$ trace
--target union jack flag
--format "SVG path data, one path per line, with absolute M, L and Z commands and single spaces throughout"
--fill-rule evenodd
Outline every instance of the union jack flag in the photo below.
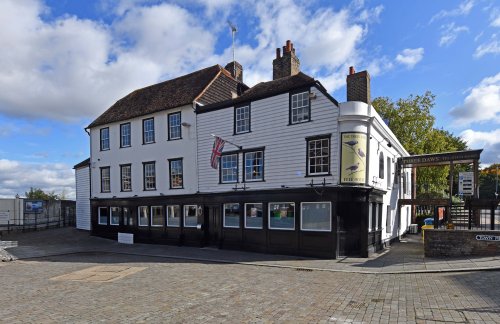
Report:
M 217 169 L 218 169 L 219 160 L 224 147 L 225 142 L 222 138 L 215 136 L 211 157 L 211 164 L 212 168 Z

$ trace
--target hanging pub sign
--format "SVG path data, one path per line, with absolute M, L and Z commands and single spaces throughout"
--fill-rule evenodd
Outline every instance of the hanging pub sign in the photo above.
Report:
M 366 180 L 366 163 L 367 141 L 367 136 L 365 133 L 347 132 L 341 134 L 341 183 L 346 184 L 365 184 Z

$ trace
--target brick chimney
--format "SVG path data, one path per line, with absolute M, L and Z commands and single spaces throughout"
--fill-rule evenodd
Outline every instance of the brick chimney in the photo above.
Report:
M 225 69 L 229 72 L 230 72 L 233 77 L 240 82 L 243 82 L 243 69 L 241 64 L 236 61 L 232 61 L 225 66 Z
M 356 73 L 352 65 L 349 69 L 349 73 L 347 77 L 347 101 L 360 101 L 365 103 L 370 104 L 371 100 L 370 91 L 370 76 L 367 70 Z
M 281 78 L 298 74 L 300 71 L 300 62 L 295 54 L 295 50 L 291 41 L 287 39 L 285 47 L 283 45 L 283 55 L 281 57 L 280 48 L 276 48 L 276 57 L 273 61 L 273 80 Z

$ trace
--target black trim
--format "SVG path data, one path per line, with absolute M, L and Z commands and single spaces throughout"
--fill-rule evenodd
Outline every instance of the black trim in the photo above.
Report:
M 156 190 L 156 161 L 148 161 L 146 162 L 142 162 L 143 166 L 143 191 L 152 191 Z M 155 173 L 154 172 L 155 183 L 155 187 L 152 189 L 146 189 L 145 182 L 146 184 L 145 171 L 145 166 L 148 164 L 153 164 Z
M 125 123 L 121 123 L 119 128 L 120 130 L 120 135 L 119 133 L 120 139 L 120 148 L 124 148 L 131 147 L 131 123 L 129 122 Z M 126 125 L 130 126 L 129 127 L 129 138 L 130 144 L 125 146 L 123 145 L 122 140 L 123 136 L 122 135 L 122 127 Z
M 237 135 L 249 133 L 251 132 L 251 102 L 247 102 L 249 103 L 245 103 L 239 104 L 234 106 L 233 115 L 233 135 Z M 249 111 L 248 131 L 242 132 L 237 133 L 236 115 L 237 115 L 236 111 L 241 108 L 245 108 L 243 107 L 248 107 Z
M 331 149 L 331 138 L 332 134 L 327 134 L 323 135 L 318 135 L 307 137 L 305 138 L 306 142 L 306 176 L 304 177 L 318 177 L 331 176 L 331 162 L 332 158 Z M 310 174 L 309 161 L 309 145 L 311 141 L 321 140 L 323 139 L 328 139 L 329 156 L 328 157 L 328 171 L 327 173 L 317 174 Z
M 106 166 L 104 167 L 100 167 L 100 185 L 101 193 L 107 193 L 111 192 L 111 179 L 110 166 Z M 109 180 L 109 190 L 105 191 L 103 189 L 103 175 L 102 173 L 104 169 L 106 169 L 108 170 Z
M 132 171 L 131 164 L 129 163 L 127 164 L 120 164 L 120 182 L 121 192 L 131 192 L 132 190 Z M 124 190 L 123 187 L 123 167 L 127 167 L 128 165 L 130 168 L 130 190 Z
M 110 150 L 110 136 L 109 127 L 105 127 L 100 129 L 100 151 L 106 151 Z M 102 135 L 104 130 L 107 130 L 108 136 L 108 148 L 103 148 L 103 140 Z
M 324 95 L 333 103 L 338 107 L 339 107 L 339 104 L 337 100 L 331 96 L 328 92 L 320 82 L 316 80 L 315 84 L 318 90 Z
M 239 180 L 239 168 L 240 170 L 239 161 L 239 154 L 240 150 L 235 151 L 225 152 L 221 154 L 219 162 L 219 184 L 225 184 L 240 183 Z M 230 155 L 236 155 L 237 159 L 237 168 L 236 172 L 237 180 L 233 182 L 222 182 L 222 158 L 223 156 L 227 156 Z
M 265 161 L 265 153 L 263 148 L 261 149 L 256 149 L 248 150 L 248 149 L 242 152 L 243 166 L 242 165 L 243 173 L 243 182 L 249 182 L 247 183 L 258 182 L 265 182 L 265 167 L 264 169 Z M 252 153 L 255 152 L 262 152 L 262 179 L 246 181 L 246 154 L 248 153 Z
M 312 121 L 311 110 L 311 100 L 309 95 L 311 91 L 310 92 L 310 87 L 306 88 L 300 88 L 294 91 L 290 91 L 289 94 L 289 123 L 288 125 L 302 124 L 303 123 L 310 122 Z M 308 120 L 293 123 L 292 120 L 292 96 L 300 93 L 304 93 L 305 92 L 309 93 L 308 94 Z
M 155 143 L 156 134 L 155 133 L 154 117 L 150 117 L 142 120 L 142 133 L 143 145 L 151 144 Z M 154 141 L 145 143 L 145 122 L 149 120 L 153 120 L 153 140 Z
M 181 111 L 176 111 L 178 112 L 169 113 L 167 116 L 167 133 L 168 139 L 169 141 L 174 140 L 178 140 L 182 139 L 182 116 Z M 172 115 L 176 115 L 177 113 L 179 116 L 179 121 L 180 137 L 172 139 L 170 135 L 170 118 Z
M 174 189 L 172 190 L 179 189 L 184 189 L 184 173 L 183 158 L 175 158 L 171 159 L 168 159 L 169 165 L 169 189 Z M 173 161 L 181 161 L 182 172 L 181 176 L 182 180 L 182 186 L 180 187 L 172 187 L 172 168 L 171 166 Z

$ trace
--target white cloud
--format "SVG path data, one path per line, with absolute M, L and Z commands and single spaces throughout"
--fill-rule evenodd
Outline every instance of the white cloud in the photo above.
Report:
M 205 50 L 210 54 L 213 50 L 214 38 L 198 24 L 196 19 L 185 10 L 177 6 L 166 4 L 143 8 L 131 7 L 110 26 L 72 16 L 64 16 L 49 24 L 40 18 L 45 9 L 35 0 L 17 1 L 7 0 L 0 2 L 0 20 L 6 28 L 0 28 L 0 37 L 3 47 L 12 49 L 0 52 L 0 61 L 2 68 L 0 75 L 0 112 L 14 116 L 68 120 L 76 120 L 82 117 L 96 117 L 115 101 L 132 90 L 158 81 L 162 78 L 177 76 L 206 56 Z
M 474 6 L 474 1 L 472 0 L 466 0 L 461 3 L 460 3 L 458 7 L 450 10 L 442 10 L 436 14 L 432 17 L 429 23 L 431 23 L 439 19 L 445 18 L 446 17 L 450 17 L 468 15 Z
M 465 26 L 455 26 L 455 23 L 451 23 L 446 25 L 441 26 L 441 37 L 439 42 L 439 46 L 447 46 L 452 44 L 458 37 L 461 32 L 468 32 L 469 28 Z
M 495 55 L 500 53 L 500 41 L 496 39 L 496 35 L 494 34 L 491 39 L 491 40 L 482 44 L 477 47 L 475 51 L 473 56 L 476 58 L 480 58 L 485 55 L 490 54 L 491 54 Z
M 244 67 L 245 82 L 250 85 L 271 79 L 275 47 L 281 47 L 286 39 L 294 41 L 303 71 L 321 79 L 331 92 L 344 85 L 348 67 L 362 61 L 359 49 L 370 24 L 378 21 L 384 6 L 367 7 L 362 0 L 337 10 L 323 7 L 311 9 L 306 2 L 287 0 L 253 2 L 249 1 L 219 0 L 214 2 L 206 0 L 175 1 L 171 4 L 150 0 L 102 0 L 101 7 L 114 18 L 110 24 L 65 15 L 49 22 L 41 18 L 48 9 L 42 5 L 42 0 L 2 0 L 0 4 L 0 21 L 5 28 L 0 28 L 0 41 L 6 50 L 0 52 L 0 113 L 17 117 L 77 121 L 83 118 L 95 118 L 117 100 L 133 90 L 166 79 L 172 78 L 212 64 L 225 64 L 231 59 L 231 47 L 216 53 L 219 33 L 228 34 L 225 18 L 221 21 L 219 12 L 230 12 L 231 7 L 244 12 L 245 18 L 255 23 L 255 40 L 251 45 L 237 43 L 236 56 Z M 183 8 L 186 3 L 204 7 L 205 14 Z
M 479 84 L 472 88 L 464 100 L 463 104 L 450 110 L 450 114 L 455 118 L 455 124 L 460 125 L 466 125 L 478 122 L 500 122 L 500 72 L 494 76 L 483 79 Z
M 491 164 L 500 162 L 500 128 L 492 131 L 477 131 L 470 129 L 466 129 L 459 135 L 463 140 L 467 142 L 468 146 L 473 149 L 483 149 L 481 156 L 481 162 L 487 164 Z
M 64 191 L 65 195 L 71 199 L 75 199 L 75 179 L 73 171 L 69 165 L 57 163 L 51 164 L 44 164 L 26 163 L 18 161 L 5 159 L 0 159 L 0 189 L 1 187 L 0 197 L 11 198 L 18 194 L 22 196 L 32 187 L 40 188 L 46 192 L 50 192 L 54 191 L 56 194 L 60 194 Z
M 409 48 L 405 49 L 396 56 L 396 61 L 401 64 L 405 65 L 408 69 L 412 69 L 415 65 L 423 59 L 424 52 L 424 48 L 420 47 L 420 48 L 411 49 Z
M 490 18 L 490 25 L 494 27 L 500 27 L 500 9 L 498 8 L 494 8 L 491 13 Z

